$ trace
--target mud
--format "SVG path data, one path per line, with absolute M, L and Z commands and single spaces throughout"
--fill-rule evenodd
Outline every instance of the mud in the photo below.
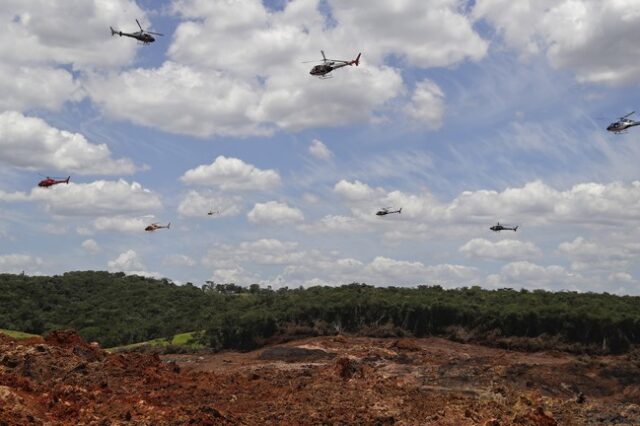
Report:
M 414 339 L 377 339 L 340 336 L 305 339 L 252 352 L 162 356 L 132 353 L 107 353 L 95 345 L 88 344 L 72 333 L 57 333 L 46 340 L 17 341 L 0 336 L 0 425 L 295 425 L 299 424 L 366 425 L 640 425 L 640 358 L 637 353 L 604 357 L 576 356 L 560 352 L 523 353 L 458 343 L 436 338 Z

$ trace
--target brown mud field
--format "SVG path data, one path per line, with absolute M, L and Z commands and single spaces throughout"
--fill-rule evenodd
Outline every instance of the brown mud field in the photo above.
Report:
M 135 353 L 107 353 L 95 345 L 89 345 L 73 333 L 57 332 L 48 338 L 19 341 L 0 335 L 0 425 L 377 425 L 640 425 L 640 351 L 618 356 L 573 355 L 561 352 L 524 353 L 453 342 L 437 338 L 378 339 L 342 336 L 310 338 L 245 353 L 229 352 L 214 354 L 170 355 L 161 356 Z

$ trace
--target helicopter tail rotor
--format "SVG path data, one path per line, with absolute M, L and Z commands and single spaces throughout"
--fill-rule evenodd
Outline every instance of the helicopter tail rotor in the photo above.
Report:
M 355 64 L 357 66 L 359 65 L 359 61 L 361 54 L 362 53 L 359 53 L 356 58 L 355 60 L 351 61 L 350 65 L 353 64 Z
M 112 37 L 113 36 L 117 34 L 117 30 L 116 32 L 111 26 L 110 28 Z
M 67 185 L 69 183 L 70 177 L 69 175 L 66 180 L 64 181 Z

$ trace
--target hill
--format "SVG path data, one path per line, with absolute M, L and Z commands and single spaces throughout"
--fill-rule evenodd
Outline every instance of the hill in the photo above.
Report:
M 0 327 L 41 335 L 56 329 L 75 329 L 88 341 L 96 341 L 105 347 L 126 345 L 204 329 L 200 342 L 215 350 L 232 348 L 250 350 L 269 342 L 285 341 L 297 338 L 345 333 L 375 337 L 428 336 L 443 336 L 466 342 L 478 342 L 490 345 L 528 350 L 558 349 L 596 353 L 623 352 L 640 343 L 640 297 L 588 293 L 532 291 L 507 289 L 485 290 L 478 287 L 447 289 L 437 286 L 420 286 L 416 288 L 374 287 L 356 283 L 337 287 L 319 287 L 271 290 L 252 285 L 248 288 L 230 284 L 208 283 L 200 288 L 190 284 L 179 286 L 168 281 L 115 273 L 85 271 L 50 277 L 0 274 Z

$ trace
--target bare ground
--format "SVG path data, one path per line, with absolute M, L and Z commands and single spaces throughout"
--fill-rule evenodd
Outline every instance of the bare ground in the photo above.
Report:
M 56 333 L 46 341 L 39 339 L 19 342 L 0 336 L 0 425 L 181 425 L 185 424 L 204 425 L 295 425 L 300 424 L 353 425 L 640 425 L 640 352 L 617 356 L 578 356 L 560 352 L 523 353 L 453 342 L 437 338 L 374 339 L 342 336 L 312 338 L 268 347 L 254 352 L 158 356 L 132 353 L 109 354 L 94 345 L 88 345 L 72 333 Z

